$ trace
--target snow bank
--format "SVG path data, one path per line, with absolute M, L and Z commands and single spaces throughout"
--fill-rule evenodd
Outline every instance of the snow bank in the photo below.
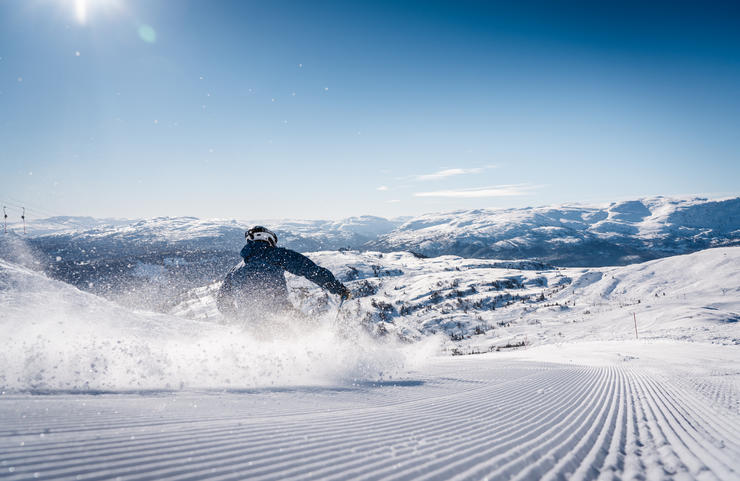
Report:
M 152 313 L 131 311 L 20 266 L 0 260 L 0 305 L 2 312 L 0 323 L 0 389 L 7 391 L 112 391 L 168 390 L 188 388 L 237 389 L 271 386 L 322 385 L 392 378 L 415 366 L 435 349 L 429 344 L 412 347 L 374 341 L 359 334 L 349 336 L 341 334 L 329 318 L 319 319 L 318 326 L 311 329 L 298 329 L 279 338 L 260 339 L 240 328 Z

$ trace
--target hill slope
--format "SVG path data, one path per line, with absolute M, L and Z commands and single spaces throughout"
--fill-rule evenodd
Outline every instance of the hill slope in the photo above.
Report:
M 477 210 L 425 215 L 414 218 L 368 245 L 384 250 L 411 250 L 430 256 L 452 254 L 466 257 L 535 259 L 563 266 L 597 266 L 626 264 L 724 245 L 734 245 L 740 242 L 740 198 L 712 201 L 701 198 L 676 199 L 657 197 L 614 203 L 604 206 L 565 205 L 522 209 Z
M 444 334 L 449 340 L 448 349 L 463 352 L 480 352 L 525 342 L 529 345 L 579 341 L 635 339 L 633 312 L 637 319 L 639 337 L 645 339 L 671 339 L 736 344 L 740 342 L 736 324 L 740 319 L 740 247 L 714 249 L 627 266 L 600 268 L 556 268 L 527 261 L 504 261 L 474 260 L 450 256 L 422 259 L 407 253 L 318 252 L 310 255 L 317 263 L 332 270 L 352 289 L 356 298 L 342 308 L 343 317 L 363 323 L 376 333 L 392 333 L 404 338 L 417 340 L 433 334 Z M 218 282 L 195 290 L 176 299 L 170 313 L 193 318 L 219 320 L 214 298 Z M 335 312 L 336 304 L 318 288 L 302 279 L 290 276 L 293 302 L 305 312 Z

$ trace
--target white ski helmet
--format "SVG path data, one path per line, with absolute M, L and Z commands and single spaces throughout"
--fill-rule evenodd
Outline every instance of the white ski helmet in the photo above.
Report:
M 275 247 L 277 243 L 278 238 L 276 234 L 268 229 L 262 226 L 255 226 L 247 231 L 244 236 L 249 240 L 255 241 L 259 240 L 268 242 L 271 246 Z

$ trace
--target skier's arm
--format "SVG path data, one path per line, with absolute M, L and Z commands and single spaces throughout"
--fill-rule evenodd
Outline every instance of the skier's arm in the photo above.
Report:
M 334 294 L 345 296 L 350 292 L 341 282 L 337 280 L 329 270 L 319 266 L 302 254 L 286 249 L 281 249 L 280 261 L 283 268 L 292 274 L 301 276 L 313 282 L 323 288 Z

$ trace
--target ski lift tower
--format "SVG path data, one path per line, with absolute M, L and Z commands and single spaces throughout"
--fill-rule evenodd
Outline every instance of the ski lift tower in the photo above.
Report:
M 6 206 L 3 206 L 4 216 L 4 233 L 7 233 L 7 217 Z
M 22 207 L 22 216 L 21 216 L 23 224 L 23 230 L 24 236 L 26 233 L 25 214 L 25 207 Z

